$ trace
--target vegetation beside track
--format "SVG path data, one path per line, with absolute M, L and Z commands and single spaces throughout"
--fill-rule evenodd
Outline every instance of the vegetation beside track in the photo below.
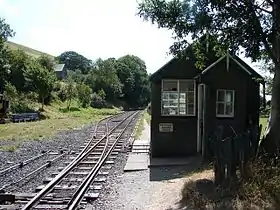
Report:
M 91 107 L 85 108 L 78 108 L 77 103 L 73 103 L 74 106 L 70 107 L 70 111 L 66 108 L 60 108 L 67 105 L 61 102 L 57 102 L 45 107 L 44 112 L 42 112 L 43 117 L 47 119 L 33 122 L 21 123 L 16 123 L 0 124 L 0 140 L 12 140 L 13 144 L 11 145 L 0 146 L 0 150 L 5 150 L 12 151 L 16 149 L 16 145 L 25 140 L 39 140 L 46 137 L 50 137 L 54 135 L 59 131 L 71 129 L 80 128 L 85 125 L 95 121 L 97 121 L 110 115 L 116 114 L 121 111 L 118 109 L 107 109 L 109 108 L 96 109 Z M 38 103 L 37 106 L 41 106 Z
M 144 130 L 144 128 L 145 120 L 149 125 L 150 123 L 151 117 L 149 113 L 148 114 L 147 109 L 145 109 L 141 114 L 140 118 L 139 119 L 136 124 L 135 135 L 135 139 L 139 139 L 141 135 L 143 130 Z

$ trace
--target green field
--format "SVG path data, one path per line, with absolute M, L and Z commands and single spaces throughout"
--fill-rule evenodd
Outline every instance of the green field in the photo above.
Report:
M 10 48 L 12 50 L 22 50 L 29 55 L 37 58 L 38 57 L 39 57 L 44 54 L 49 56 L 51 57 L 55 57 L 53 56 L 48 54 L 34 49 L 18 44 L 10 41 L 7 41 L 6 43 L 9 49 Z
M 65 130 L 79 128 L 92 122 L 97 121 L 111 115 L 116 114 L 121 110 L 115 109 L 95 109 L 90 107 L 85 109 L 81 108 L 72 107 L 73 111 L 67 112 L 64 104 L 58 103 L 50 106 L 46 106 L 43 113 L 46 119 L 34 122 L 16 123 L 0 124 L 0 140 L 12 140 L 10 144 L 0 147 L 0 149 L 9 150 L 14 150 L 22 141 L 33 140 L 39 140 L 45 137 L 49 137 L 54 136 L 57 132 Z

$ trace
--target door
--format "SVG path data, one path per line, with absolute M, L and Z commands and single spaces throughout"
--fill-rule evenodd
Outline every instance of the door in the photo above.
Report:
M 204 152 L 205 144 L 204 146 L 205 140 L 205 125 L 206 107 L 206 85 L 204 84 L 199 84 L 198 87 L 198 110 L 197 133 L 197 152 L 202 154 L 203 156 L 205 151 Z

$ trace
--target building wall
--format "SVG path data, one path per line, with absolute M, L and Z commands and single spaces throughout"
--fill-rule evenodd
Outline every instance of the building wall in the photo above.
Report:
M 229 71 L 226 70 L 226 61 L 224 60 L 205 73 L 201 79 L 196 85 L 200 82 L 206 84 L 208 88 L 207 93 L 207 103 L 205 123 L 206 149 L 208 149 L 209 143 L 208 139 L 217 129 L 218 126 L 223 126 L 224 130 L 224 137 L 235 135 L 230 127 L 231 125 L 236 133 L 244 132 L 247 128 L 249 116 L 258 124 L 260 99 L 259 94 L 259 87 L 258 83 L 254 82 L 247 72 L 246 72 L 231 60 L 229 67 Z M 197 153 L 196 152 L 197 140 L 197 87 L 196 90 L 196 115 L 192 117 L 172 116 L 161 116 L 161 79 L 193 79 L 198 73 L 194 66 L 186 61 L 181 61 L 168 66 L 165 70 L 164 74 L 160 75 L 160 79 L 152 82 L 152 97 L 151 142 L 151 151 L 153 157 L 168 156 L 185 156 Z M 235 90 L 234 117 L 232 118 L 226 118 L 216 117 L 216 95 L 217 89 L 224 89 Z M 173 123 L 173 127 L 174 131 L 166 133 L 159 132 L 159 123 Z
M 203 82 L 208 86 L 209 90 L 207 116 L 206 131 L 209 136 L 215 131 L 217 131 L 217 126 L 224 126 L 224 137 L 235 135 L 230 126 L 234 129 L 236 133 L 244 132 L 247 128 L 249 115 L 254 115 L 254 119 L 258 118 L 259 100 L 259 94 L 258 87 L 255 82 L 253 82 L 250 76 L 240 67 L 231 61 L 229 71 L 226 70 L 226 66 L 225 62 L 221 62 L 212 68 L 218 68 L 219 70 L 212 69 L 203 76 Z M 227 117 L 229 118 L 216 117 L 216 95 L 217 89 L 222 89 L 235 90 L 234 105 L 234 118 Z
M 161 80 L 162 79 L 194 79 L 194 77 L 198 72 L 195 68 L 193 64 L 187 63 L 189 62 L 185 60 L 181 60 L 173 63 L 166 68 L 164 75 L 162 75 L 160 80 L 154 81 L 151 86 L 152 88 L 152 94 L 151 105 L 152 109 L 151 126 L 151 151 L 153 157 L 159 157 L 163 156 L 168 157 L 185 156 L 197 153 L 196 152 L 197 126 L 197 116 L 161 116 Z M 173 123 L 173 132 L 159 132 L 159 123 Z M 196 101 L 197 103 L 197 96 Z

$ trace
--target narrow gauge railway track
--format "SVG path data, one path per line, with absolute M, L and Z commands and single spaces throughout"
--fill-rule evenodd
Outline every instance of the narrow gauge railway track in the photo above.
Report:
M 137 117 L 140 111 L 130 111 L 119 115 L 108 118 L 99 122 L 94 129 L 92 137 L 81 150 L 81 151 L 77 156 L 72 158 L 73 160 L 53 178 L 44 181 L 48 184 L 39 187 L 39 192 L 29 200 L 21 200 L 21 204 L 25 204 L 22 209 L 24 210 L 35 209 L 76 209 L 81 204 L 85 204 L 89 201 L 98 198 L 98 191 L 101 187 L 98 183 L 106 178 L 104 177 L 109 173 L 108 171 L 114 162 L 114 159 L 120 150 L 122 141 L 120 141 L 121 137 L 134 119 Z

